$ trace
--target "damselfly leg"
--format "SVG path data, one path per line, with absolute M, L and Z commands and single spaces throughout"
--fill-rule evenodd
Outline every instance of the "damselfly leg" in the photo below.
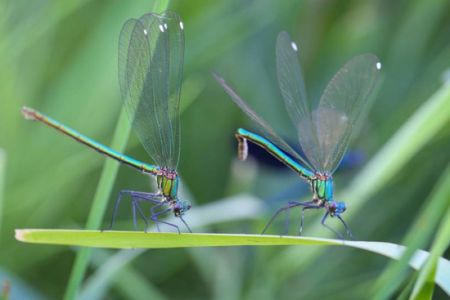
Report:
M 111 230 L 115 221 L 120 203 L 124 195 L 130 195 L 131 199 L 133 214 L 133 223 L 135 228 L 137 228 L 137 224 L 136 211 L 137 210 L 139 214 L 145 223 L 146 226 L 144 231 L 146 231 L 149 225 L 148 221 L 139 204 L 141 202 L 148 202 L 159 205 L 161 203 L 161 195 L 153 193 L 140 192 L 131 190 L 123 190 L 119 192 L 119 195 L 114 205 L 113 212 L 109 228 L 106 230 Z
M 344 236 L 340 233 L 331 227 L 326 224 L 325 222 L 330 213 L 327 211 L 322 218 L 321 223 L 322 225 L 328 229 L 333 232 L 342 240 L 344 240 Z M 338 219 L 341 221 L 344 226 L 346 230 L 346 234 L 350 237 L 348 238 L 352 238 L 352 234 L 350 229 L 346 223 L 342 218 L 341 216 L 337 215 Z
M 287 206 L 281 208 L 276 211 L 271 218 L 264 228 L 261 234 L 265 234 L 265 233 L 270 226 L 280 213 L 285 212 L 286 210 L 287 215 L 287 219 L 289 219 L 289 210 L 295 207 L 301 206 L 304 208 L 320 208 L 319 206 L 315 205 L 313 201 L 300 202 L 294 201 L 290 201 Z M 289 226 L 289 221 L 287 220 L 285 225 Z

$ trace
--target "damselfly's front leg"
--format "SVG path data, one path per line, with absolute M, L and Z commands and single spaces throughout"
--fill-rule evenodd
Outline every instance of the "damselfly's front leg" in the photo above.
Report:
M 326 224 L 325 223 L 326 220 L 330 213 L 327 211 L 323 217 L 321 223 L 322 225 L 336 234 L 339 238 L 343 240 L 344 239 L 343 235 L 338 232 Z M 349 227 L 348 226 L 342 218 L 341 216 L 337 215 L 336 216 L 343 224 L 346 230 L 347 235 L 351 238 L 350 239 L 352 238 L 352 234 Z
M 163 215 L 172 211 L 171 207 L 156 213 L 152 214 L 151 219 L 151 220 L 155 222 L 155 224 L 162 223 L 172 227 L 176 229 L 179 234 L 181 233 L 178 226 L 174 224 L 164 221 L 158 219 L 159 216 Z M 158 230 L 159 232 L 159 228 L 157 224 Z

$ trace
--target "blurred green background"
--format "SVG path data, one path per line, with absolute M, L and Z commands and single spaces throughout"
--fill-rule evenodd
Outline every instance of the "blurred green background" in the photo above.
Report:
M 358 177 L 376 154 L 394 135 L 443 85 L 446 70 L 450 67 L 450 2 L 437 0 L 423 1 L 270 1 L 213 1 L 175 1 L 168 6 L 180 14 L 185 24 L 186 51 L 182 105 L 182 150 L 179 170 L 183 180 L 183 196 L 195 203 L 187 218 L 195 232 L 259 233 L 273 211 L 291 199 L 308 198 L 307 185 L 288 170 L 268 166 L 264 158 L 237 163 L 235 156 L 234 130 L 242 125 L 252 130 L 252 124 L 229 99 L 209 74 L 213 70 L 225 77 L 247 101 L 258 107 L 272 123 L 283 129 L 287 125 L 277 85 L 275 67 L 275 39 L 280 30 L 287 30 L 298 43 L 309 97 L 318 97 L 329 79 L 344 62 L 356 54 L 371 52 L 377 54 L 383 64 L 383 77 L 374 104 L 350 150 L 362 153 L 362 162 L 341 168 L 335 175 L 337 193 L 346 190 L 351 196 L 352 188 L 364 185 L 364 178 Z M 84 228 L 105 158 L 40 125 L 24 121 L 19 112 L 22 105 L 34 107 L 106 145 L 110 144 L 121 106 L 117 76 L 117 46 L 120 29 L 125 20 L 151 11 L 154 1 L 15 1 L 1 0 L 0 5 L 0 177 L 0 283 L 9 282 L 12 288 L 11 299 L 60 299 L 64 295 L 77 249 L 19 243 L 14 238 L 14 228 Z M 295 247 L 233 247 L 227 248 L 133 251 L 95 250 L 78 297 L 88 299 L 363 299 L 376 295 L 384 274 L 389 274 L 389 259 L 347 248 Z M 379 184 L 365 199 L 341 199 L 350 203 L 347 221 L 357 239 L 407 243 L 408 232 L 422 238 L 421 248 L 429 249 L 436 227 L 422 231 L 431 222 L 439 223 L 442 214 L 421 223 L 419 217 L 426 205 L 433 205 L 431 194 L 447 166 L 450 156 L 450 123 L 447 119 L 422 146 L 413 139 L 409 147 L 417 150 L 400 163 L 384 154 L 384 163 L 399 166 L 388 179 Z M 153 189 L 149 179 L 126 167 L 121 166 L 103 223 L 107 225 L 116 193 L 125 188 L 146 191 Z M 317 227 L 322 212 L 307 213 L 306 235 L 331 236 L 326 229 Z M 415 274 L 410 270 L 398 273 L 391 297 L 399 297 Z M 146 161 L 146 153 L 132 133 L 125 153 Z M 119 228 L 131 229 L 131 211 L 125 203 L 120 212 Z M 298 225 L 298 215 L 293 212 L 291 234 Z M 283 230 L 283 223 L 270 229 L 275 234 Z M 447 296 L 437 287 L 435 299 Z M 402 157 L 402 153 L 392 153 L 393 157 Z

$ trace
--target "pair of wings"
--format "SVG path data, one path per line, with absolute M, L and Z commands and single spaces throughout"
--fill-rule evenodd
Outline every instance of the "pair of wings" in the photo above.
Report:
M 287 111 L 295 127 L 304 156 L 302 156 L 290 147 L 273 129 L 266 121 L 262 118 L 226 83 L 224 79 L 214 74 L 216 79 L 234 101 L 252 120 L 256 122 L 264 135 L 276 145 L 313 171 L 330 174 L 334 172 L 346 151 L 353 129 L 357 126 L 360 119 L 369 106 L 367 100 L 377 81 L 381 65 L 374 54 L 366 54 L 355 57 L 346 63 L 333 77 L 328 84 L 315 108 L 311 109 L 307 96 L 302 73 L 297 54 L 298 48 L 286 32 L 281 32 L 277 38 L 276 51 L 277 78 Z
M 176 169 L 178 163 L 180 150 L 180 133 L 179 110 L 184 54 L 184 37 L 183 24 L 180 18 L 176 13 L 168 11 L 161 14 L 152 13 L 144 15 L 138 19 L 129 19 L 122 27 L 119 40 L 119 80 L 122 98 L 127 110 L 133 127 L 145 149 L 157 165 L 167 168 Z

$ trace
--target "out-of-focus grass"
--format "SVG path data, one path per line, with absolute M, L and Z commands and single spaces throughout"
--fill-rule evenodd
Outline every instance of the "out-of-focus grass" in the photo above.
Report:
M 391 264 L 377 281 L 374 286 L 375 299 L 383 299 L 391 297 L 394 292 L 398 289 L 404 279 L 409 259 L 414 255 L 415 250 L 425 245 L 428 241 L 428 239 L 436 230 L 437 225 L 444 220 L 446 210 L 450 207 L 448 199 L 450 198 L 450 166 L 442 176 L 435 189 L 430 196 L 430 200 L 420 209 L 421 213 L 417 218 L 415 222 L 404 239 L 404 244 L 408 245 L 408 249 L 403 256 L 399 263 Z M 436 252 L 431 260 L 436 260 Z M 423 234 L 418 236 L 417 234 L 420 230 Z M 433 264 L 431 261 L 427 264 Z M 435 237 L 443 234 L 441 233 Z
M 3 211 L 4 191 L 5 172 L 6 166 L 6 159 L 4 151 L 0 148 L 0 230 L 1 232 L 2 224 Z M 0 239 L 1 241 L 1 237 Z
M 444 182 L 441 183 L 441 189 L 435 192 L 435 201 L 446 202 L 447 206 L 446 211 L 442 218 L 441 224 L 437 232 L 431 248 L 431 257 L 428 259 L 426 264 L 421 270 L 414 288 L 411 298 L 414 299 L 418 299 L 431 298 L 434 290 L 434 286 L 433 281 L 436 275 L 437 261 L 440 255 L 442 255 L 449 246 L 450 242 L 448 238 L 450 235 L 450 206 L 448 203 L 450 184 L 450 168 L 447 168 L 447 172 L 445 174 Z
M 180 169 L 184 186 L 189 188 L 197 204 L 194 208 L 227 196 L 229 191 L 253 192 L 263 197 L 270 197 L 288 188 L 296 175 L 257 166 L 252 162 L 240 163 L 239 169 L 257 168 L 244 173 L 232 169 L 234 156 L 233 133 L 237 126 L 252 126 L 210 78 L 210 70 L 220 71 L 248 101 L 270 114 L 269 121 L 280 127 L 286 125 L 282 104 L 276 84 L 274 50 L 276 34 L 283 29 L 289 31 L 302 48 L 301 57 L 308 89 L 312 97 L 318 95 L 331 74 L 348 58 L 361 52 L 375 52 L 384 65 L 384 80 L 360 135 L 352 145 L 366 152 L 368 163 L 361 172 L 348 171 L 335 174 L 336 188 L 340 199 L 350 203 L 347 215 L 351 227 L 358 238 L 396 242 L 404 241 L 413 223 L 417 235 L 426 240 L 425 249 L 435 240 L 433 250 L 448 258 L 444 234 L 445 222 L 439 219 L 435 234 L 418 225 L 423 207 L 438 207 L 430 194 L 447 166 L 450 146 L 450 127 L 446 120 L 433 130 L 432 126 L 446 111 L 441 110 L 429 117 L 430 126 L 416 127 L 402 154 L 391 148 L 383 154 L 388 161 L 370 158 L 389 145 L 384 145 L 425 102 L 441 88 L 441 75 L 449 66 L 450 56 L 448 34 L 450 11 L 449 1 L 327 1 L 311 1 L 280 3 L 267 0 L 254 2 L 201 0 L 172 3 L 170 7 L 182 16 L 186 26 L 186 57 L 184 93 L 197 98 L 185 107 L 182 117 L 182 148 Z M 0 266 L 48 298 L 61 298 L 69 278 L 66 271 L 72 267 L 74 251 L 60 247 L 19 245 L 13 239 L 13 229 L 19 227 L 82 228 L 86 222 L 100 175 L 103 158 L 46 129 L 23 121 L 18 111 L 23 104 L 37 108 L 109 146 L 117 122 L 120 106 L 117 79 L 117 41 L 120 27 L 127 18 L 139 16 L 150 10 L 153 4 L 145 1 L 121 2 L 84 1 L 63 2 L 27 1 L 1 2 L 0 16 L 0 148 L 4 148 L 8 159 L 1 231 Z M 144 252 L 127 265 L 123 281 L 113 280 L 103 292 L 109 298 L 130 298 L 130 292 L 137 299 L 144 282 L 149 282 L 165 298 L 196 298 L 233 299 L 365 298 L 376 280 L 382 276 L 387 260 L 350 249 L 235 247 L 223 249 L 155 250 Z M 241 212 L 239 201 L 235 201 L 220 224 L 205 222 L 202 230 L 229 233 L 259 233 L 271 211 L 263 215 L 257 207 L 254 215 L 233 220 L 234 212 Z M 120 168 L 112 196 L 121 188 L 149 190 L 148 179 L 125 168 Z M 306 214 L 308 232 L 323 236 L 328 232 L 317 225 L 314 213 Z M 127 153 L 144 160 L 146 155 L 132 135 Z M 369 186 L 373 177 L 390 169 L 391 175 L 375 186 Z M 88 281 L 98 268 L 98 262 L 92 262 L 84 287 L 92 292 Z M 245 178 L 246 184 L 238 184 L 231 176 L 237 172 Z M 362 200 L 358 199 L 362 188 L 373 191 Z M 443 297 L 442 289 L 435 287 L 435 298 Z M 128 209 L 124 207 L 123 220 L 130 220 Z M 413 288 L 413 281 L 406 277 L 403 284 Z M 212 210 L 205 219 L 214 219 L 216 213 Z M 98 250 L 93 250 L 94 261 Z

